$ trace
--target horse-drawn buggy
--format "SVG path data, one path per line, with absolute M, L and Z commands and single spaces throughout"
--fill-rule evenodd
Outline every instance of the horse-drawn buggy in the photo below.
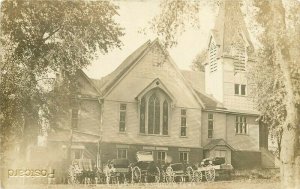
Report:
M 110 161 L 109 161 L 106 166 L 105 166 L 103 171 L 104 171 L 106 178 L 106 183 L 109 184 L 126 183 L 129 181 L 130 177 L 130 170 L 129 166 L 130 164 L 128 159 L 114 159 Z
M 207 158 L 202 160 L 201 164 L 194 172 L 194 181 L 197 182 L 201 182 L 203 178 L 207 181 L 215 181 L 215 179 L 220 179 L 218 180 L 225 179 L 229 179 L 231 178 L 231 174 L 233 170 L 233 169 L 232 165 L 228 164 L 225 164 L 225 158 L 223 157 L 215 157 L 213 158 Z
M 169 183 L 172 182 L 189 182 L 193 181 L 194 177 L 194 166 L 186 164 L 187 163 L 172 163 L 174 164 L 169 164 L 165 169 L 164 174 L 165 182 Z
M 153 157 L 152 152 L 146 151 L 138 151 L 136 155 L 137 161 L 136 163 L 131 164 L 131 175 L 132 183 L 147 182 L 145 183 L 152 182 L 159 182 L 161 179 L 161 174 L 160 167 L 155 164 Z
M 71 184 L 87 184 L 98 183 L 101 179 L 102 175 L 100 170 L 96 168 L 93 168 L 91 159 L 75 159 L 69 167 L 68 172 L 68 183 Z

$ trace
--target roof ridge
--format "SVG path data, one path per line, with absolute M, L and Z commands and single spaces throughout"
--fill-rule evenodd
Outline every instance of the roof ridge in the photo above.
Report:
M 148 41 L 144 43 L 134 51 L 124 60 L 122 62 L 115 70 L 106 76 L 105 76 L 100 79 L 102 79 L 106 77 L 107 80 L 101 88 L 101 90 L 103 93 L 105 95 L 113 85 L 114 81 L 121 77 L 126 71 L 126 70 L 130 68 L 139 56 L 146 50 L 149 45 L 151 45 L 151 41 L 149 39 Z

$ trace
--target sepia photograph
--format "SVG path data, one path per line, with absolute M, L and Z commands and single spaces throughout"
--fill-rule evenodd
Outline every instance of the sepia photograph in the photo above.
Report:
M 116 188 L 129 189 L 156 188 L 220 189 L 300 189 L 300 0 L 0 0 L 0 189 L 95 189 Z

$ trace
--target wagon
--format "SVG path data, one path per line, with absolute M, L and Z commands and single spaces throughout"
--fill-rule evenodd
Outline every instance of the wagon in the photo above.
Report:
M 197 182 L 201 182 L 203 178 L 207 181 L 212 182 L 210 181 L 215 181 L 215 179 L 220 179 L 218 180 L 225 179 L 229 179 L 231 178 L 231 174 L 233 170 L 233 169 L 232 165 L 228 164 L 225 164 L 225 158 L 221 157 L 213 157 L 215 158 L 211 158 L 203 159 L 200 166 L 199 166 L 197 170 L 194 171 L 194 180 Z
M 71 184 L 90 184 L 93 182 L 95 182 L 95 178 L 97 177 L 97 170 L 92 168 L 92 163 L 90 159 L 77 159 L 73 160 L 71 165 L 69 166 L 68 173 L 68 183 Z
M 131 165 L 131 175 L 132 183 L 136 183 L 143 182 L 147 183 L 150 182 L 159 182 L 161 179 L 161 172 L 159 166 L 156 165 L 153 159 L 153 157 L 152 152 L 142 151 L 138 151 L 136 155 L 137 159 L 137 162 Z
M 129 175 L 130 171 L 129 166 L 130 164 L 128 159 L 114 159 L 110 161 L 108 161 L 108 162 L 104 168 L 104 172 L 106 177 L 106 183 L 109 184 L 123 183 L 127 183 L 129 179 Z
M 183 163 L 173 163 L 166 167 L 165 172 L 164 170 L 165 177 L 164 175 L 165 180 L 167 183 L 174 182 L 192 182 L 194 179 L 194 171 L 193 166 Z

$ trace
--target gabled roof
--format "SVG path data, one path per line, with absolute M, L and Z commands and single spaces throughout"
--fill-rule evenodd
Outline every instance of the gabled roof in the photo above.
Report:
M 84 77 L 82 78 L 85 78 L 88 83 L 96 90 L 100 97 L 101 95 L 102 97 L 102 92 L 101 91 L 93 81 L 93 80 L 88 77 L 84 72 L 84 71 L 80 69 L 81 70 L 76 71 L 78 72 L 76 73 L 80 75 Z
M 100 90 L 105 95 L 120 77 L 129 70 L 132 65 L 139 59 L 148 48 L 151 44 L 150 40 L 149 40 L 137 49 L 122 62 L 113 72 L 101 79 L 101 81 L 93 80 L 93 82 L 97 85 Z
M 212 140 L 208 143 L 208 144 L 204 146 L 204 150 L 210 150 L 217 146 L 225 146 L 234 151 L 235 149 L 226 142 L 225 140 L 221 139 L 214 139 Z
M 200 91 L 195 90 L 196 93 L 205 105 L 205 109 L 208 110 L 215 110 L 220 109 L 218 110 L 222 109 L 225 110 L 226 108 L 222 105 L 223 104 L 219 102 L 211 96 L 209 96 L 203 92 L 198 92 Z
M 201 106 L 204 107 L 204 105 L 199 98 L 191 86 L 186 80 L 175 63 L 174 62 L 167 51 L 162 47 L 158 39 L 157 39 L 152 42 L 148 41 L 131 54 L 131 55 L 122 62 L 119 67 L 110 74 L 100 80 L 98 80 L 92 79 L 92 81 L 103 94 L 103 98 L 105 98 L 110 92 L 123 78 L 124 77 L 138 64 L 139 60 L 147 54 L 154 45 L 158 45 L 159 48 L 165 53 L 166 57 L 177 72 L 185 84 L 190 90 L 192 94 L 196 99 Z
M 181 70 L 181 72 L 184 77 L 191 85 L 195 90 L 203 92 L 205 91 L 205 73 L 200 71 Z
M 220 4 L 219 11 L 218 15 L 217 16 L 215 24 L 214 29 L 211 30 L 211 35 L 209 40 L 210 42 L 212 37 L 216 43 L 220 48 L 219 55 L 223 55 L 223 53 L 228 51 L 230 47 L 238 37 L 236 36 L 241 36 L 248 46 L 252 49 L 253 47 L 244 19 L 243 15 L 241 11 L 239 1 L 237 0 L 222 0 Z

